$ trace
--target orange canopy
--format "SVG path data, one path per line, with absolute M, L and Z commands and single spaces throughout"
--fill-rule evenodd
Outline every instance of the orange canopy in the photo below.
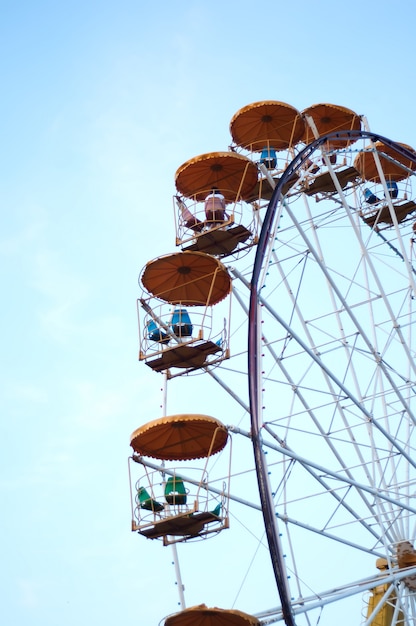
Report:
M 189 460 L 208 457 L 211 449 L 211 455 L 221 451 L 226 445 L 228 438 L 228 432 L 225 426 L 218 420 L 209 416 L 197 414 L 182 414 L 159 418 L 148 423 L 135 430 L 131 436 L 131 446 L 138 454 L 164 460 Z
M 239 146 L 255 152 L 261 151 L 264 147 L 273 148 L 277 150 L 284 150 L 296 144 L 303 137 L 305 130 L 305 124 L 298 110 L 289 104 L 276 101 L 263 101 L 250 104 L 238 110 L 230 121 L 230 132 L 235 143 Z
M 215 186 L 221 192 L 228 203 L 243 200 L 250 196 L 257 182 L 258 174 L 257 166 L 245 156 L 230 152 L 213 152 L 192 158 L 178 168 L 175 175 L 176 188 L 183 196 L 201 201 L 205 198 Z
M 189 306 L 202 305 L 206 306 L 215 305 L 227 296 L 231 290 L 231 279 L 224 265 L 217 258 L 201 252 L 181 252 L 160 257 L 147 263 L 141 278 L 142 285 L 147 291 L 163 301 L 173 304 L 181 304 Z
M 410 172 L 403 168 L 402 165 L 412 171 L 416 171 L 416 163 L 398 153 L 391 147 L 384 144 L 380 141 L 373 144 L 380 158 L 380 162 L 385 178 L 394 181 L 400 181 L 410 176 Z M 355 160 L 354 165 L 363 179 L 377 183 L 381 182 L 380 176 L 376 165 L 374 149 L 369 145 L 366 151 L 359 153 Z M 416 154 L 412 147 L 402 143 L 400 145 L 414 153 L 416 159 Z
M 346 130 L 361 130 L 361 118 L 353 111 L 345 107 L 337 105 L 323 103 L 313 105 L 302 111 L 302 115 L 311 117 L 317 129 L 319 136 L 322 136 L 334 132 Z M 315 139 L 313 132 L 310 126 L 306 123 L 303 141 L 308 144 Z M 330 141 L 331 148 L 342 148 L 354 141 L 348 142 L 334 139 Z
M 189 608 L 169 617 L 165 621 L 165 626 L 259 626 L 259 620 L 251 615 L 235 610 L 228 610 L 216 608 L 207 608 L 204 604 Z

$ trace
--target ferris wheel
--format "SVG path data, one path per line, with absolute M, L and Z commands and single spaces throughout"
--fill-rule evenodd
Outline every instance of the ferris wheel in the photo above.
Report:
M 414 260 L 416 204 L 412 187 L 416 155 L 411 147 L 371 132 L 366 119 L 343 106 L 316 104 L 301 112 L 283 102 L 267 101 L 247 105 L 234 115 L 229 126 L 232 140 L 229 150 L 195 156 L 176 170 L 174 204 L 177 252 L 149 261 L 139 279 L 143 291 L 138 303 L 141 360 L 164 379 L 164 394 L 171 385 L 198 386 L 201 408 L 158 417 L 140 426 L 132 435 L 132 475 L 132 506 L 132 529 L 147 539 L 160 539 L 165 546 L 210 539 L 209 552 L 215 554 L 215 541 L 234 532 L 234 519 L 247 509 L 235 523 L 257 537 L 273 588 L 267 587 L 267 600 L 257 591 L 262 607 L 251 598 L 240 606 L 208 607 L 200 603 L 188 606 L 182 597 L 181 610 L 166 618 L 165 626 L 210 626 L 284 623 L 293 626 L 333 623 L 384 626 L 416 624 L 416 572 L 415 335 L 416 269 Z M 215 387 L 230 400 L 230 405 L 209 390 Z

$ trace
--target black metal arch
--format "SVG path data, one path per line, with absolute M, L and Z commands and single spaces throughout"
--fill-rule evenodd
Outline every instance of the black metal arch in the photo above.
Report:
M 269 239 L 277 208 L 282 197 L 282 190 L 291 178 L 309 158 L 312 153 L 329 140 L 336 139 L 347 142 L 361 138 L 367 138 L 373 141 L 380 141 L 411 161 L 416 164 L 416 153 L 383 136 L 367 131 L 342 131 L 322 136 L 312 142 L 299 152 L 284 171 L 273 193 L 266 212 L 260 235 L 253 267 L 250 289 L 249 322 L 248 339 L 248 370 L 249 398 L 251 422 L 251 431 L 258 486 L 265 528 L 273 570 L 281 603 L 284 620 L 287 626 L 296 626 L 286 579 L 284 562 L 277 531 L 273 499 L 268 486 L 268 479 L 267 468 L 262 447 L 261 426 L 261 415 L 259 411 L 259 395 L 258 382 L 260 370 L 260 361 L 261 347 L 259 343 L 259 322 L 258 315 L 259 293 L 258 283 Z

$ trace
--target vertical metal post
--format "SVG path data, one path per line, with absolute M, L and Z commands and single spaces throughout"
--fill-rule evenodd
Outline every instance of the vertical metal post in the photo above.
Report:
M 178 589 L 180 605 L 182 610 L 186 608 L 185 598 L 184 593 L 184 586 L 182 580 L 180 567 L 179 562 L 177 547 L 175 543 L 171 544 L 173 559 L 173 564 L 175 569 L 176 583 Z M 167 384 L 168 380 L 167 371 L 163 371 L 162 401 L 161 410 L 162 408 L 162 416 L 166 416 L 167 412 Z

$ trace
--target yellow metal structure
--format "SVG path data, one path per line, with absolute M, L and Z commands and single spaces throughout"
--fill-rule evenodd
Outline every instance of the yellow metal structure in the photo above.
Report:
M 395 608 L 396 595 L 391 594 L 389 602 L 385 602 L 380 610 L 371 622 L 372 626 L 390 626 L 392 625 Z M 369 599 L 367 613 L 367 619 L 370 617 L 382 599 L 388 588 L 387 583 L 376 587 L 371 590 L 371 595 Z M 403 614 L 396 623 L 399 626 L 404 623 Z

